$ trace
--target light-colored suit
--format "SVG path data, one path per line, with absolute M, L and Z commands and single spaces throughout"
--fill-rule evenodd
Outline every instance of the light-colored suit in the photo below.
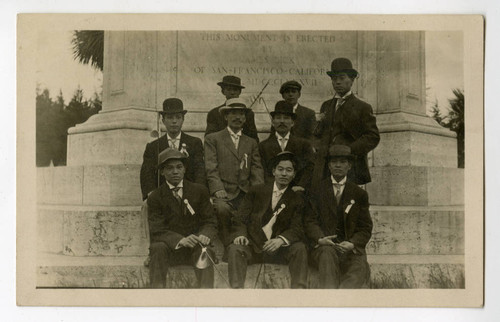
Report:
M 214 198 L 214 206 L 219 224 L 219 230 L 221 239 L 224 245 L 229 245 L 230 241 L 228 236 L 231 224 L 231 218 L 238 207 L 245 193 L 249 190 L 250 186 L 264 183 L 264 173 L 257 143 L 254 139 L 242 134 L 239 140 L 238 149 L 236 149 L 227 128 L 223 130 L 215 133 L 209 134 L 205 137 L 205 161 L 209 191 L 212 196 L 218 191 L 223 190 L 227 191 L 228 199 Z
M 235 147 L 227 128 L 221 131 L 207 135 L 205 139 L 205 161 L 209 190 L 212 195 L 217 191 L 224 190 L 227 192 L 229 201 L 236 198 L 240 191 L 247 192 L 250 186 L 258 184 L 264 183 L 264 173 L 257 143 L 254 139 L 242 134 L 239 140 L 238 151 Z

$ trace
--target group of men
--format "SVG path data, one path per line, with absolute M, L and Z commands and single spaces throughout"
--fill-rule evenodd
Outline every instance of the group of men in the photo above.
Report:
M 166 128 L 166 134 L 146 146 L 141 173 L 141 186 L 150 231 L 150 284 L 155 288 L 165 287 L 168 267 L 179 264 L 193 264 L 200 288 L 212 288 L 214 283 L 214 264 L 218 261 L 212 248 L 214 239 L 220 238 L 225 249 L 222 260 L 228 262 L 229 285 L 233 288 L 244 288 L 248 264 L 269 262 L 289 264 L 292 288 L 306 288 L 309 262 L 319 269 L 319 288 L 362 288 L 368 285 L 370 272 L 366 257 L 365 247 L 371 236 L 372 227 L 367 193 L 358 186 L 370 182 L 367 160 L 367 153 L 376 147 L 380 138 L 371 106 L 352 95 L 351 88 L 358 74 L 347 58 L 336 58 L 331 65 L 330 76 L 335 94 L 333 98 L 323 103 L 317 118 L 314 111 L 299 104 L 302 86 L 296 81 L 285 82 L 280 89 L 283 100 L 277 102 L 271 114 L 272 122 L 271 135 L 259 144 L 254 114 L 239 97 L 244 87 L 237 76 L 225 76 L 218 84 L 226 99 L 225 103 L 209 111 L 204 142 L 181 131 L 186 111 L 178 98 L 168 98 L 163 102 L 162 120 Z M 200 258 L 209 259 L 209 265 L 199 265 Z

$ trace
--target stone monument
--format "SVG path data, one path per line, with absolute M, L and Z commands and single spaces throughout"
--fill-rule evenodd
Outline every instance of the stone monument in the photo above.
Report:
M 464 287 L 464 245 L 463 170 L 457 168 L 456 140 L 452 132 L 441 128 L 425 114 L 425 32 L 399 31 L 105 31 L 103 110 L 86 122 L 68 130 L 68 166 L 61 168 L 39 168 L 37 176 L 39 244 L 39 286 L 84 286 L 139 287 L 147 285 L 147 274 L 142 264 L 148 245 L 140 218 L 141 193 L 139 183 L 139 172 L 144 148 L 157 124 L 157 111 L 166 97 L 179 97 L 187 110 L 184 130 L 202 138 L 206 124 L 206 113 L 224 100 L 216 83 L 228 74 L 240 77 L 245 88 L 241 96 L 251 103 L 266 84 L 266 89 L 253 106 L 261 139 L 271 127 L 268 112 L 281 97 L 278 89 L 283 82 L 293 79 L 303 84 L 300 102 L 318 112 L 321 103 L 333 95 L 331 83 L 326 73 L 334 57 L 348 57 L 361 75 L 353 87 L 354 93 L 373 105 L 381 135 L 380 145 L 369 155 L 373 182 L 366 187 L 369 193 L 374 226 L 372 239 L 368 247 L 373 287 L 396 288 L 429 288 Z

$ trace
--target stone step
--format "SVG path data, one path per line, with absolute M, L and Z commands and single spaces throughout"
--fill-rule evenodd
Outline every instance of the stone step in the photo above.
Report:
M 47 254 L 41 254 L 38 259 L 37 276 L 37 288 L 56 288 L 60 287 L 79 288 L 147 288 L 149 284 L 148 268 L 143 266 L 145 257 L 141 256 L 129 257 L 81 257 Z M 427 288 L 465 288 L 463 255 L 370 255 L 368 259 L 371 269 L 371 287 L 382 289 Z M 279 289 L 290 287 L 290 279 L 287 265 L 266 264 L 262 265 L 249 265 L 245 288 Z M 194 288 L 196 280 L 193 269 L 188 266 L 178 266 L 170 269 L 167 283 L 169 288 Z M 222 276 L 215 271 L 215 288 L 227 288 L 227 263 L 220 263 L 215 266 Z M 309 288 L 318 288 L 318 271 L 310 267 L 309 278 Z
M 39 251 L 55 253 L 61 252 L 66 255 L 79 256 L 134 256 L 147 255 L 149 246 L 143 221 L 141 219 L 140 207 L 67 206 L 42 205 L 38 207 Z M 464 214 L 463 207 L 458 206 L 438 207 L 396 207 L 372 206 L 370 209 L 374 225 L 372 237 L 367 247 L 368 254 L 427 255 L 459 255 L 464 253 Z

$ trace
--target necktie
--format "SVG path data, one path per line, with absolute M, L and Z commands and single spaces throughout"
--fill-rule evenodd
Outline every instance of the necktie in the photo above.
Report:
M 237 134 L 231 134 L 232 139 L 236 149 L 238 149 L 239 137 L 239 135 Z
M 272 204 L 272 208 L 273 210 L 276 206 L 278 202 L 279 201 L 282 194 L 282 192 L 280 191 L 274 191 L 273 193 Z
M 342 106 L 345 101 L 345 99 L 341 97 L 339 99 L 338 97 L 335 108 L 335 112 Z
M 181 198 L 178 192 L 180 189 L 180 187 L 175 187 L 171 189 L 175 199 L 177 200 L 180 205 L 181 203 Z
M 286 138 L 282 137 L 281 137 L 277 140 L 279 140 L 279 144 L 281 148 L 282 151 L 285 151 L 286 145 L 288 140 Z
M 333 187 L 334 186 L 336 190 L 335 192 L 335 196 L 337 203 L 337 205 L 340 204 L 341 196 L 341 188 L 344 184 L 333 183 Z
M 176 143 L 177 141 L 177 139 L 170 139 L 168 140 L 171 147 L 171 148 L 176 149 L 178 148 Z

